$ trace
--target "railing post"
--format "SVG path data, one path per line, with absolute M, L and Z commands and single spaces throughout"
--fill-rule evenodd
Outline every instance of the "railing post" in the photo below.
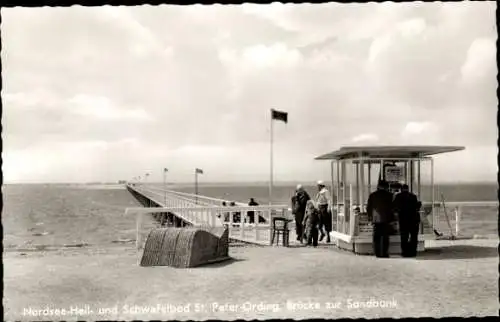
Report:
M 256 211 L 254 211 L 254 221 L 255 237 L 255 241 L 258 242 L 259 238 L 259 223 L 260 213 Z
M 345 222 L 346 230 L 349 229 L 348 235 L 349 234 L 350 236 L 351 232 L 351 217 L 352 211 L 354 207 L 353 188 L 351 183 L 349 186 L 349 208 L 346 208 L 347 211 L 346 211 L 344 219 L 345 219 L 344 224 Z M 347 224 L 347 218 L 349 218 L 349 222 Z
M 240 231 L 241 237 L 243 240 L 245 235 L 244 232 L 244 222 L 242 213 L 244 212 L 241 211 L 239 212 L 240 216 Z
M 142 213 L 139 212 L 137 215 L 136 222 L 136 245 L 138 252 L 142 247 L 142 232 L 141 234 L 142 226 Z
M 268 219 L 269 231 L 269 239 L 271 246 L 272 244 L 272 210 L 270 207 L 268 213 L 269 221 Z

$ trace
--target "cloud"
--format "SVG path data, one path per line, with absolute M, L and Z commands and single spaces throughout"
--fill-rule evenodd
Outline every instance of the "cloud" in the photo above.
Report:
M 329 166 L 313 161 L 314 157 L 350 144 L 459 144 L 471 148 L 496 146 L 497 128 L 496 66 L 493 61 L 496 37 L 495 4 L 490 2 L 416 3 L 288 5 L 188 6 L 72 8 L 8 8 L 2 11 L 2 35 L 4 152 L 8 160 L 40 159 L 46 170 L 27 172 L 14 169 L 17 161 L 10 161 L 10 169 L 18 180 L 56 180 L 76 176 L 70 171 L 80 163 L 66 159 L 67 166 L 52 166 L 58 159 L 44 158 L 43 151 L 54 151 L 58 157 L 70 156 L 72 144 L 88 151 L 85 169 L 78 177 L 82 179 L 99 176 L 112 180 L 135 176 L 147 169 L 172 168 L 171 179 L 190 181 L 193 167 L 206 167 L 206 180 L 268 180 L 270 108 L 289 112 L 289 124 L 276 123 L 274 127 L 276 179 L 286 180 L 328 177 Z M 469 178 L 488 168 L 479 159 L 476 166 L 463 164 L 461 176 Z M 106 148 L 88 145 L 81 142 L 106 142 Z
M 403 131 L 402 135 L 410 135 L 410 136 L 423 134 L 425 132 L 430 130 L 434 128 L 434 125 L 430 122 L 425 121 L 427 122 L 409 122 L 405 127 Z
M 137 121 L 144 120 L 153 120 L 144 109 L 118 109 L 109 98 L 83 94 L 79 94 L 67 100 L 69 104 L 74 105 L 69 107 L 71 112 L 84 116 L 91 116 L 102 119 L 113 119 L 130 118 Z
M 364 134 L 360 134 L 352 138 L 352 142 L 359 143 L 363 143 L 368 142 L 372 143 L 378 141 L 379 139 L 379 138 L 376 134 L 370 133 L 366 133 Z
M 398 25 L 398 28 L 400 32 L 403 37 L 409 37 L 409 38 L 418 36 L 422 34 L 425 30 L 426 28 L 426 23 L 425 19 L 421 18 L 414 18 L 403 22 Z
M 13 92 L 15 93 L 3 92 L 2 95 L 2 99 L 7 107 L 11 105 L 21 108 L 26 108 L 30 109 L 35 108 L 42 106 L 49 108 L 57 104 L 59 100 L 58 96 L 51 92 L 40 88 L 31 91 L 25 92 Z
M 475 84 L 482 79 L 490 75 L 496 74 L 496 45 L 493 39 L 487 38 L 474 39 L 467 52 L 466 60 L 461 69 L 461 73 L 463 81 L 468 84 Z
M 436 182 L 455 182 L 460 181 L 491 182 L 496 182 L 497 178 L 498 166 L 497 158 L 499 149 L 495 146 L 468 146 L 465 150 L 437 156 L 435 159 L 435 178 Z M 472 167 L 475 171 L 469 171 Z
M 402 131 L 401 135 L 403 143 L 408 144 L 423 145 L 442 144 L 440 139 L 442 136 L 438 125 L 428 121 L 424 121 L 420 122 L 408 122 Z
M 242 55 L 245 60 L 250 62 L 259 67 L 267 67 L 279 65 L 283 65 L 286 67 L 293 67 L 301 58 L 300 53 L 296 50 L 289 50 L 284 44 L 278 43 L 271 46 L 267 46 L 259 45 L 248 48 L 244 50 Z

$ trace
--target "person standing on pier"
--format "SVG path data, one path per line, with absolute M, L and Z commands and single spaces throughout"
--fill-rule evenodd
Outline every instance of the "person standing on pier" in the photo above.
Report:
M 304 238 L 304 230 L 303 221 L 306 209 L 307 202 L 311 199 L 307 192 L 304 189 L 300 183 L 296 188 L 295 194 L 292 198 L 292 212 L 295 218 L 296 229 L 297 241 L 302 242 Z
M 416 195 L 409 191 L 409 186 L 405 184 L 401 187 L 401 192 L 396 195 L 394 201 L 394 207 L 395 211 L 398 215 L 400 235 L 401 239 L 401 253 L 403 257 L 414 257 L 417 255 L 418 237 L 418 233 L 420 222 L 420 216 L 419 211 L 421 207 L 421 202 L 419 202 Z
M 233 219 L 233 223 L 241 223 L 241 212 L 232 212 Z M 233 201 L 231 201 L 229 206 L 232 207 L 236 207 L 236 203 Z
M 389 257 L 389 247 L 390 225 L 393 219 L 393 195 L 389 190 L 389 184 L 385 181 L 380 181 L 376 191 L 372 192 L 369 196 L 367 204 L 367 212 L 370 217 L 373 224 L 373 242 L 374 252 L 376 257 L 382 257 L 386 258 Z
M 248 211 L 248 219 L 249 223 L 254 223 L 255 219 L 255 212 L 253 211 Z M 257 206 L 259 205 L 255 200 L 254 198 L 250 198 L 250 200 L 248 204 L 248 206 Z
M 326 242 L 330 244 L 330 233 L 332 230 L 332 216 L 330 210 L 332 203 L 330 199 L 329 191 L 327 190 L 325 185 L 323 181 L 318 181 L 317 184 L 318 188 L 318 192 L 315 199 L 320 216 L 320 224 L 319 228 L 320 236 L 319 240 L 322 241 L 326 234 L 327 239 Z
M 305 232 L 307 239 L 307 245 L 310 246 L 317 247 L 318 243 L 318 226 L 320 221 L 319 212 L 315 206 L 313 200 L 308 200 L 306 204 L 306 208 L 305 215 L 303 221 L 303 225 L 305 228 Z

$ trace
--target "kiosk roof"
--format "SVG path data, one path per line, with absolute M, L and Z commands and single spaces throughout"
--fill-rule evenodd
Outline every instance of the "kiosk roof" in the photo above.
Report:
M 343 147 L 333 152 L 316 157 L 315 160 L 334 160 L 350 158 L 355 158 L 361 156 L 368 158 L 401 158 L 424 157 L 442 153 L 445 153 L 463 150 L 466 148 L 465 147 L 457 146 L 350 146 L 346 147 Z

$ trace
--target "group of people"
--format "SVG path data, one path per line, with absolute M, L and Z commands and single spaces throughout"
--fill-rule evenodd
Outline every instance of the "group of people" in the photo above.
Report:
M 318 191 L 314 199 L 311 199 L 309 195 L 305 190 L 301 184 L 297 185 L 296 190 L 292 198 L 292 212 L 295 218 L 297 240 L 301 243 L 306 242 L 308 246 L 316 247 L 318 244 L 318 234 L 321 242 L 326 236 L 326 242 L 330 244 L 330 233 L 332 230 L 332 215 L 331 208 L 332 204 L 329 192 L 322 181 L 317 182 Z
M 399 186 L 401 190 L 394 194 L 389 189 L 388 181 L 380 180 L 376 190 L 369 195 L 367 206 L 367 213 L 373 225 L 373 245 L 375 256 L 380 257 L 389 257 L 389 240 L 392 230 L 393 221 L 398 221 L 401 241 L 401 254 L 405 257 L 415 257 L 417 253 L 418 237 L 420 222 L 420 209 L 422 205 L 414 193 L 409 191 L 409 186 L 405 184 Z M 332 229 L 332 201 L 328 190 L 322 181 L 317 181 L 318 192 L 313 200 L 299 183 L 292 198 L 292 212 L 295 218 L 297 240 L 302 243 L 306 241 L 307 245 L 315 247 L 326 236 L 326 242 L 330 243 L 330 233 Z
M 245 223 L 255 223 L 255 212 L 253 211 L 248 211 L 246 217 L 244 220 Z M 236 223 L 240 223 L 241 221 L 241 212 L 234 212 L 233 215 L 233 222 Z M 255 200 L 254 198 L 250 198 L 250 200 L 248 204 L 248 206 L 257 206 L 259 205 Z M 224 220 L 225 222 L 229 222 L 231 213 L 230 212 L 226 212 L 225 214 L 224 212 Z M 236 207 L 236 202 L 232 201 L 228 203 L 230 207 Z M 259 216 L 259 223 L 261 223 L 265 222 L 264 218 L 261 216 Z M 228 206 L 227 202 L 223 200 L 222 205 L 223 206 Z
M 399 230 L 401 241 L 401 255 L 404 257 L 415 257 L 417 254 L 418 238 L 418 234 L 420 223 L 420 212 L 421 204 L 416 195 L 409 191 L 409 187 L 405 184 L 401 186 L 401 191 L 394 195 L 389 189 L 389 184 L 385 181 L 381 180 L 377 186 L 377 190 L 370 194 L 367 205 L 367 212 L 373 224 L 373 244 L 375 256 L 380 257 L 389 257 L 389 240 L 391 233 L 391 223 L 397 219 L 399 226 Z

